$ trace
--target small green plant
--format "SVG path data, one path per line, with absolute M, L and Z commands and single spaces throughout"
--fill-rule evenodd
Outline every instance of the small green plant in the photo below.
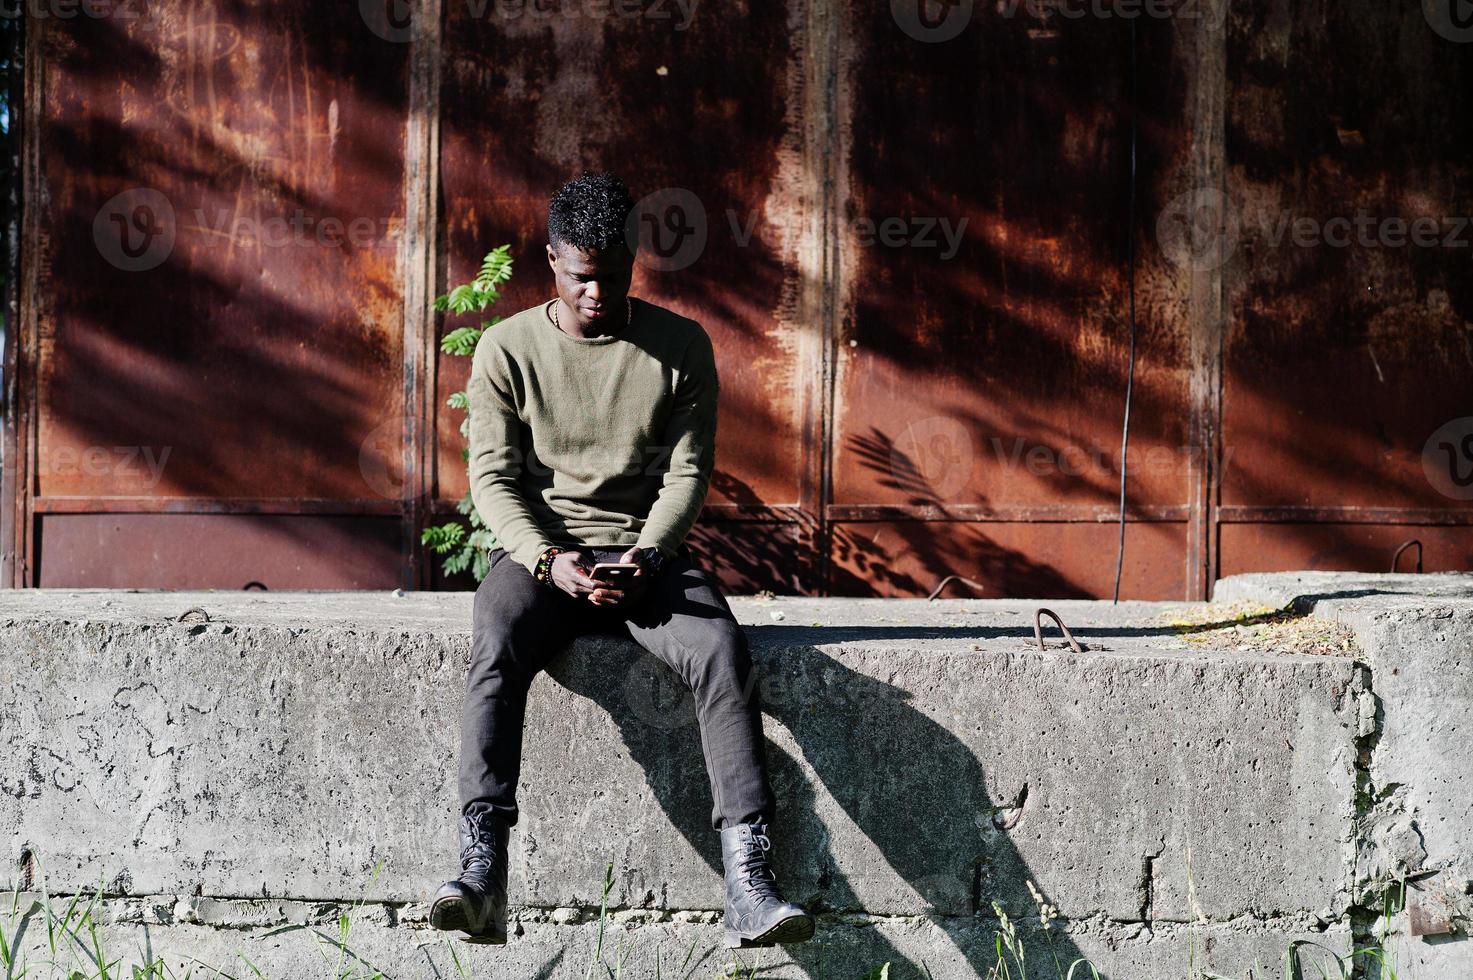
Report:
M 447 577 L 469 570 L 477 581 L 484 579 L 489 567 L 489 554 L 498 544 L 493 532 L 482 522 L 468 491 L 457 504 L 457 510 L 469 522 L 452 521 L 424 528 L 421 543 L 443 558 L 442 569 Z M 501 288 L 512 278 L 513 264 L 509 245 L 501 245 L 487 254 L 477 275 L 469 282 L 456 286 L 433 302 L 435 310 L 460 315 L 483 313 L 501 299 Z M 441 352 L 453 356 L 472 356 L 483 333 L 501 321 L 502 317 L 492 316 L 482 321 L 481 325 L 455 328 L 441 339 Z M 447 399 L 448 408 L 468 411 L 466 392 L 458 391 Z M 468 438 L 468 414 L 459 427 L 462 437 Z M 469 450 L 461 448 L 462 460 L 469 461 Z
M 89 898 L 83 894 L 70 896 L 63 905 L 47 891 L 44 877 L 40 878 L 41 899 L 11 892 L 8 913 L 0 907 L 0 980 L 192 980 L 196 975 L 202 980 L 267 980 L 266 975 L 240 951 L 233 958 L 246 969 L 231 973 L 188 955 L 170 958 L 186 965 L 181 973 L 151 948 L 140 950 L 137 962 L 127 962 L 105 943 L 102 883 Z M 698 942 L 693 941 L 676 967 L 681 950 L 667 951 L 659 941 L 643 952 L 653 954 L 653 970 L 634 965 L 636 948 L 622 937 L 610 944 L 610 901 L 614 884 L 613 862 L 606 864 L 594 946 L 584 973 L 585 980 L 631 980 L 653 976 L 654 980 L 694 980 L 713 976 L 719 980 L 755 980 L 762 972 L 761 960 L 749 966 L 735 959 L 709 964 L 712 948 L 697 956 Z M 1023 925 L 1011 918 L 1000 903 L 991 903 L 998 922 L 995 934 L 996 962 L 986 971 L 985 980 L 1033 980 L 1045 974 L 1058 980 L 1103 980 L 1096 967 L 1081 957 L 1064 966 L 1055 949 L 1057 911 L 1036 886 L 1029 885 L 1038 913 L 1030 931 L 1042 934 L 1052 965 L 1037 963 L 1037 947 L 1031 964 Z M 1284 951 L 1281 974 L 1272 974 L 1256 963 L 1246 977 L 1226 978 L 1188 966 L 1183 980 L 1313 980 L 1349 980 L 1365 976 L 1385 980 L 1398 980 L 1384 941 L 1357 947 L 1345 956 L 1310 940 L 1295 940 Z M 299 923 L 261 933 L 262 940 L 298 931 L 312 936 L 323 961 L 323 976 L 332 980 L 392 980 L 388 975 L 351 947 L 353 927 L 363 914 L 366 896 L 335 915 L 335 929 Z M 48 958 L 27 964 L 25 933 L 35 919 L 44 924 Z M 1404 884 L 1401 896 L 1387 894 L 1382 919 L 1382 933 L 1389 936 L 1393 916 L 1405 906 Z M 464 980 L 472 978 L 471 964 L 460 956 L 457 943 L 447 940 L 444 944 L 456 975 Z M 893 963 L 886 962 L 866 974 L 861 980 L 890 980 Z M 382 871 L 382 861 L 374 868 L 367 892 Z M 920 964 L 927 978 L 932 974 L 927 966 Z
M 995 936 L 996 961 L 989 971 L 986 980 L 1026 980 L 1030 976 L 1027 964 L 1027 946 L 1017 927 L 1000 903 L 992 901 L 992 907 L 999 923 Z M 1101 976 L 1095 966 L 1084 958 L 1075 959 L 1066 968 L 1059 957 L 1055 941 L 1054 923 L 1058 916 L 1057 908 L 1043 894 L 1032 881 L 1027 881 L 1028 890 L 1037 908 L 1038 928 L 1042 931 L 1055 974 L 1061 980 L 1101 980 Z
M 387 980 L 387 975 L 354 951 L 350 945 L 351 931 L 356 918 L 361 915 L 366 896 L 381 873 L 383 865 L 382 859 L 374 867 L 364 894 L 348 909 L 339 911 L 336 920 L 336 935 L 308 925 L 295 924 L 275 929 L 264 934 L 263 939 L 298 931 L 309 931 L 318 941 L 318 951 L 335 980 Z M 247 964 L 259 978 L 263 975 L 247 960 Z

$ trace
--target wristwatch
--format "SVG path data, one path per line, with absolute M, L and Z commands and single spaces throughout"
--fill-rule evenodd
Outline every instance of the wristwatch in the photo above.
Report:
M 657 547 L 648 547 L 640 550 L 641 560 L 650 574 L 656 574 L 660 572 L 667 560 Z

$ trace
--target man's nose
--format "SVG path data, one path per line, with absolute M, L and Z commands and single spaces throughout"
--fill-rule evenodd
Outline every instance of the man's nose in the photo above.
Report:
M 598 302 L 601 300 L 602 292 L 602 288 L 598 281 L 589 281 L 586 285 L 585 291 L 586 295 L 591 301 Z

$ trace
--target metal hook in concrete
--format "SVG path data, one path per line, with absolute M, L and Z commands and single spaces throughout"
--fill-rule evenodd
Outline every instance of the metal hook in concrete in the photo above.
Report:
M 1423 573 L 1423 546 L 1420 539 L 1410 539 L 1399 546 L 1395 552 L 1391 564 L 1390 572 L 1397 572 L 1401 555 L 1410 547 L 1415 546 L 1416 554 L 1415 573 Z
M 176 616 L 176 622 L 210 622 L 211 618 L 206 610 L 201 607 L 193 607 Z
M 1034 634 L 1040 650 L 1046 650 L 1042 634 L 1042 618 L 1046 616 L 1052 619 L 1058 626 L 1068 643 L 1071 650 L 1075 653 L 1084 653 L 1084 649 L 1074 637 L 1069 629 L 1054 611 L 1041 607 L 1035 612 L 1034 623 Z
M 984 587 L 976 582 L 959 575 L 948 575 L 937 585 L 927 597 L 928 601 L 935 600 L 945 587 L 947 585 L 953 581 L 961 581 L 971 586 L 980 592 L 985 591 Z

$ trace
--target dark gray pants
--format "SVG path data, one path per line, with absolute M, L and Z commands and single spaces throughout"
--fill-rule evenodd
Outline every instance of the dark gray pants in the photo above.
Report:
M 463 814 L 475 809 L 489 810 L 515 824 L 517 817 L 516 791 L 521 766 L 523 726 L 528 690 L 535 675 L 576 636 L 591 630 L 629 636 L 675 671 L 692 691 L 714 803 L 712 821 L 717 830 L 733 824 L 771 820 L 774 804 L 767 774 L 755 680 L 746 636 L 710 573 L 695 562 L 686 547 L 652 580 L 643 598 L 622 608 L 599 607 L 537 582 L 526 568 L 500 549 L 493 552 L 491 566 L 474 599 L 472 652 L 463 711 L 459 787 Z M 615 561 L 626 548 L 580 548 L 589 561 Z

